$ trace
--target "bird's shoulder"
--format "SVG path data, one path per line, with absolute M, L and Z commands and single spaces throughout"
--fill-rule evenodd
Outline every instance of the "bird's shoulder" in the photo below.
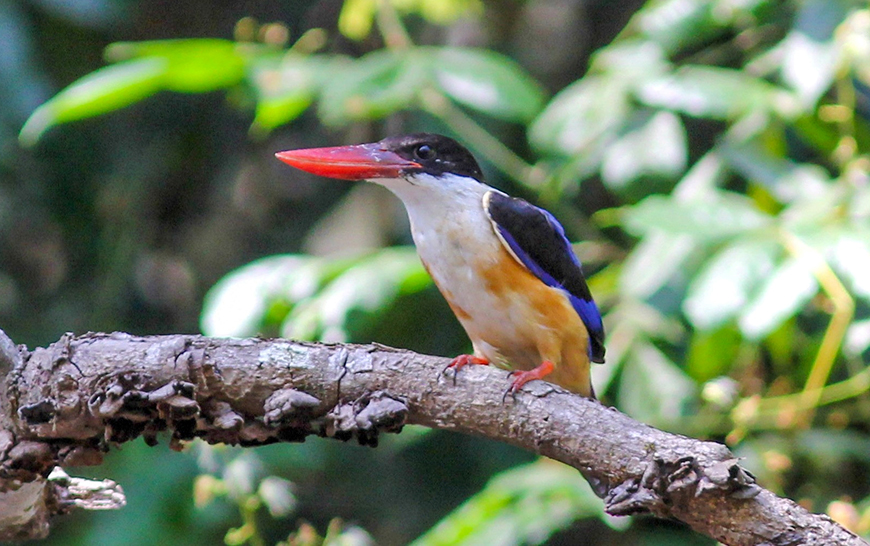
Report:
M 517 261 L 547 285 L 565 290 L 570 296 L 574 307 L 589 331 L 591 340 L 590 355 L 594 361 L 603 361 L 604 350 L 603 345 L 604 332 L 601 317 L 585 279 L 580 262 L 565 234 L 563 227 L 552 214 L 522 199 L 509 196 L 497 190 L 490 190 L 483 195 L 483 207 L 503 245 Z

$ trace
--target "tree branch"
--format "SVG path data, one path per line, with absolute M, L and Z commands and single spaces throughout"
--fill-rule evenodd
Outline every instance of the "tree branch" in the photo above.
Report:
M 635 421 L 617 411 L 540 381 L 531 383 L 514 398 L 503 401 L 505 372 L 484 366 L 464 368 L 456 379 L 442 372 L 448 360 L 375 345 L 328 345 L 264 339 L 221 339 L 183 335 L 136 337 L 121 333 L 66 335 L 50 346 L 32 351 L 15 346 L 0 330 L 0 371 L 5 375 L 0 404 L 0 539 L 40 537 L 48 533 L 50 516 L 87 502 L 70 502 L 70 479 L 48 480 L 49 472 L 59 465 L 99 464 L 108 446 L 142 436 L 151 444 L 162 429 L 170 431 L 172 447 L 192 438 L 249 446 L 285 441 L 300 441 L 312 434 L 375 445 L 380 431 L 398 432 L 404 424 L 416 424 L 500 440 L 566 463 L 580 470 L 603 500 L 609 513 L 619 515 L 647 512 L 684 521 L 692 528 L 729 545 L 864 545 L 868 544 L 825 516 L 811 514 L 796 504 L 759 487 L 725 446 L 660 431 Z M 124 504 L 119 488 L 109 481 L 91 505 L 102 508 Z

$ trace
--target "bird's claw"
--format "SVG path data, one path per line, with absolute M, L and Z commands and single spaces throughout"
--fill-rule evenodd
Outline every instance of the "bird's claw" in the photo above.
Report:
M 502 404 L 504 404 L 508 395 L 511 395 L 515 402 L 516 398 L 516 394 L 519 389 L 522 385 L 517 385 L 517 381 L 515 379 L 504 392 L 502 398 Z M 513 371 L 508 373 L 508 378 L 514 377 L 520 373 L 519 371 Z
M 456 357 L 442 370 L 442 375 L 446 373 L 450 369 L 454 369 L 453 380 L 453 384 L 456 385 L 456 377 L 459 370 L 468 365 L 488 365 L 490 362 L 486 359 L 474 355 L 464 354 Z
M 555 366 L 551 361 L 545 360 L 542 364 L 537 367 L 527 371 L 523 370 L 514 370 L 509 373 L 509 378 L 513 378 L 509 387 L 505 392 L 502 399 L 503 404 L 508 394 L 511 394 L 515 399 L 517 390 L 530 381 L 542 379 L 547 375 L 553 372 Z

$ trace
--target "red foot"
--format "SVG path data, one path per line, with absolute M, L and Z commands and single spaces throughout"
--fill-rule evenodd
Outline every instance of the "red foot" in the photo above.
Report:
M 467 365 L 487 365 L 491 363 L 487 359 L 471 355 L 466 354 L 464 355 L 460 355 L 454 358 L 446 368 L 453 368 L 458 371 L 458 370 Z
M 471 355 L 466 354 L 464 355 L 460 355 L 453 359 L 441 373 L 445 373 L 448 369 L 454 369 L 453 378 L 453 383 L 456 384 L 456 375 L 461 368 L 468 365 L 487 365 L 491 363 L 487 359 Z
M 513 380 L 506 394 L 510 393 L 512 394 L 516 392 L 525 384 L 533 380 L 543 379 L 546 376 L 554 371 L 555 366 L 551 361 L 545 360 L 540 365 L 533 369 L 528 371 L 522 371 L 518 370 L 511 372 Z

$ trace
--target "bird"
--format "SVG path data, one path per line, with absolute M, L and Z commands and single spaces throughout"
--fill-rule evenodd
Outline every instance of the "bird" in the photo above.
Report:
M 463 366 L 489 364 L 512 372 L 510 384 L 506 392 L 514 395 L 529 381 L 544 379 L 587 398 L 596 399 L 590 376 L 590 362 L 604 363 L 604 333 L 601 315 L 588 286 L 583 271 L 561 224 L 548 211 L 487 185 L 478 162 L 466 148 L 451 138 L 429 132 L 392 136 L 373 143 L 333 147 L 289 150 L 276 153 L 276 158 L 302 171 L 325 177 L 349 180 L 365 180 L 386 187 L 404 203 L 409 217 L 413 241 L 423 265 L 471 340 L 473 352 L 455 357 L 449 365 L 455 376 Z

